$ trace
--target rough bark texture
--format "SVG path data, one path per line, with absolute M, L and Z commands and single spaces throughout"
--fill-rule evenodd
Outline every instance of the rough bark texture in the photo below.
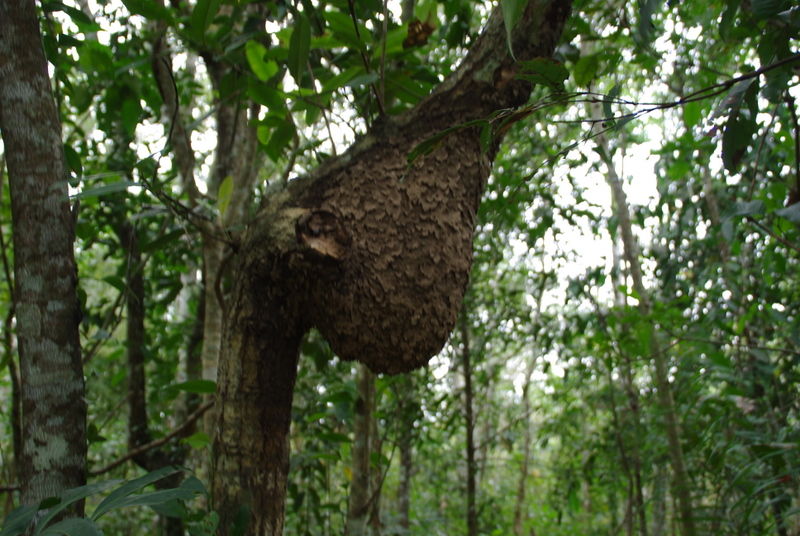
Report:
M 290 183 L 288 200 L 280 208 L 301 208 L 309 215 L 322 214 L 326 219 L 301 239 L 307 248 L 333 260 L 338 269 L 335 281 L 309 285 L 307 295 L 312 298 L 307 320 L 321 331 L 340 357 L 362 361 L 376 372 L 400 373 L 423 365 L 441 349 L 455 323 L 471 265 L 475 216 L 494 153 L 481 152 L 478 128 L 465 128 L 448 135 L 433 153 L 418 160 L 409 168 L 407 157 L 414 147 L 427 138 L 468 121 L 487 117 L 494 111 L 524 104 L 531 88 L 525 81 L 508 81 L 502 73 L 514 67 L 508 52 L 502 18 L 497 10 L 461 67 L 418 107 L 397 119 L 386 120 L 345 154 L 304 179 Z M 514 49 L 518 59 L 551 55 L 569 8 L 569 2 L 533 2 L 517 28 Z M 311 261 L 317 271 L 328 272 L 328 264 Z M 335 242 L 336 254 L 320 250 Z M 246 250 L 260 245 L 248 240 Z M 326 232 L 336 227 L 341 237 Z M 268 210 L 262 217 L 275 217 Z
M 23 452 L 20 477 L 23 503 L 31 503 L 84 483 L 86 467 L 86 408 L 78 332 L 79 312 L 76 291 L 76 269 L 72 247 L 74 238 L 73 221 L 70 213 L 60 125 L 50 86 L 34 3 L 26 0 L 4 0 L 0 5 L 0 81 L 0 120 L 9 174 L 13 227 L 15 290 L 22 401 Z
M 225 328 L 218 379 L 219 414 L 215 439 L 213 494 L 216 509 L 220 514 L 225 535 L 243 504 L 251 521 L 246 534 L 281 534 L 288 464 L 288 432 L 299 339 L 309 327 L 316 326 L 341 358 L 363 361 L 375 372 L 399 373 L 423 365 L 442 347 L 455 323 L 470 271 L 475 215 L 495 151 L 482 152 L 478 128 L 462 128 L 448 135 L 434 152 L 408 166 L 407 155 L 424 139 L 471 120 L 488 118 L 491 112 L 524 104 L 530 93 L 530 84 L 508 78 L 515 66 L 506 46 L 506 34 L 498 8 L 458 70 L 419 106 L 399 117 L 385 120 L 339 158 L 334 158 L 307 177 L 290 182 L 286 190 L 273 194 L 243 236 Z M 550 57 L 570 9 L 570 1 L 531 0 L 512 36 L 516 58 Z

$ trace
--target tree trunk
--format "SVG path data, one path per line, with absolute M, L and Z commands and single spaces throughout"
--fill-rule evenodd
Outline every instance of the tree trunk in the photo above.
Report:
M 486 149 L 478 127 L 455 128 L 430 152 L 409 165 L 408 155 L 422 141 L 466 122 L 488 118 L 492 112 L 525 104 L 530 92 L 529 83 L 508 76 L 515 68 L 506 43 L 506 33 L 499 7 L 459 68 L 416 108 L 396 118 L 386 118 L 340 157 L 333 158 L 306 177 L 289 182 L 285 190 L 273 194 L 240 239 L 234 287 L 227 309 L 218 380 L 218 413 L 214 452 L 213 499 L 221 518 L 220 534 L 228 534 L 240 511 L 249 522 L 246 534 L 281 535 L 288 465 L 288 440 L 292 395 L 300 339 L 306 330 L 315 325 L 341 358 L 364 362 L 375 372 L 399 373 L 422 365 L 440 350 L 454 325 L 468 279 L 476 212 L 500 135 Z M 550 57 L 570 9 L 570 1 L 530 1 L 511 35 L 516 58 Z
M 370 484 L 371 496 L 369 502 L 368 523 L 368 534 L 371 536 L 380 536 L 382 531 L 381 506 L 382 488 L 385 474 L 383 465 L 378 461 L 382 459 L 382 440 L 379 433 L 377 411 L 379 400 L 375 393 L 375 375 L 371 373 L 372 377 L 372 387 L 374 399 L 370 416 L 370 438 L 371 442 L 370 451 Z
M 398 449 L 400 453 L 400 471 L 397 497 L 399 520 L 399 524 L 402 529 L 402 535 L 410 534 L 410 500 L 411 484 L 413 473 L 413 429 L 417 411 L 412 411 L 412 404 L 415 404 L 415 394 L 412 374 L 399 379 L 397 391 L 398 403 L 398 413 L 397 417 L 398 427 Z
M 58 113 L 52 95 L 34 3 L 26 0 L 4 0 L 0 5 L 0 18 L 3 22 L 0 41 L 0 120 L 9 174 L 13 227 L 15 293 L 22 401 L 23 454 L 19 471 L 23 503 L 33 503 L 84 483 L 86 472 L 86 406 L 78 328 L 80 314 L 76 291 L 77 277 L 73 251 L 74 231 L 67 190 L 67 178 Z M 79 502 L 71 512 L 79 515 L 83 506 Z
M 517 491 L 514 511 L 513 530 L 515 536 L 523 536 L 523 524 L 527 516 L 523 512 L 526 506 L 525 500 L 526 496 L 526 484 L 530 470 L 530 465 L 532 434 L 530 419 L 531 419 L 531 408 L 529 394 L 531 379 L 536 359 L 531 358 L 526 371 L 525 378 L 522 390 L 522 406 L 524 418 L 523 431 L 523 457 L 517 487 Z
M 136 228 L 127 221 L 118 226 L 117 233 L 120 241 L 126 253 L 127 264 L 126 271 L 126 338 L 128 369 L 128 448 L 132 451 L 152 441 L 152 437 L 149 427 L 147 407 L 145 361 L 146 334 L 145 329 L 145 303 L 144 266 Z M 165 446 L 144 451 L 133 458 L 136 464 L 148 471 L 153 471 L 171 465 L 178 466 L 184 464 L 186 451 L 179 447 Z M 165 536 L 180 536 L 184 533 L 183 522 L 180 518 L 160 516 Z M 168 489 L 177 486 L 182 478 L 182 474 L 177 473 L 154 483 L 157 489 Z
M 650 354 L 654 366 L 658 400 L 664 414 L 665 426 L 679 509 L 682 536 L 694 536 L 696 532 L 694 521 L 689 477 L 686 468 L 681 439 L 680 425 L 669 379 L 667 353 L 658 342 L 658 334 L 651 328 L 651 343 Z M 629 209 L 626 196 L 620 180 L 612 163 L 607 138 L 602 133 L 595 137 L 597 145 L 602 149 L 607 169 L 606 179 L 610 187 L 624 247 L 624 256 L 628 264 L 634 288 L 639 298 L 639 309 L 645 317 L 651 313 L 651 302 L 649 294 L 644 284 L 637 242 L 633 233 Z M 646 530 L 644 523 L 641 530 Z
M 464 381 L 464 407 L 466 442 L 466 468 L 467 536 L 478 536 L 478 521 L 476 503 L 476 476 L 477 468 L 475 458 L 474 431 L 475 425 L 473 411 L 472 367 L 471 363 L 470 336 L 466 315 L 462 315 L 460 323 L 460 330 L 462 349 L 462 362 Z
M 370 467 L 372 439 L 372 416 L 374 411 L 375 397 L 375 376 L 365 365 L 359 364 L 357 368 L 357 383 L 358 399 L 356 403 L 353 441 L 351 449 L 352 459 L 352 476 L 350 488 L 348 511 L 345 534 L 349 536 L 366 536 L 368 516 L 371 506 L 372 492 L 370 478 L 371 474 Z

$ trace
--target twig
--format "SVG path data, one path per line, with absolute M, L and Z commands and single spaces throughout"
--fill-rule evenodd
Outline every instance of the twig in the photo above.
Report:
M 753 217 L 747 215 L 746 219 L 751 223 L 765 232 L 770 236 L 779 242 L 786 247 L 791 249 L 796 252 L 800 253 L 800 247 L 790 242 L 784 238 L 778 235 L 768 227 L 754 219 Z
M 748 192 L 748 200 L 751 199 L 754 192 L 757 178 L 759 174 L 759 163 L 762 151 L 763 150 L 768 133 L 772 131 L 772 126 L 776 117 L 778 109 L 778 104 L 773 109 L 769 123 L 764 130 L 763 134 L 760 138 L 759 146 L 755 154 L 753 172 Z
M 0 250 L 2 253 L 2 262 L 4 273 L 8 287 L 9 293 L 9 298 L 11 303 L 10 307 L 12 311 L 15 309 L 15 297 L 14 282 L 11 271 L 7 251 L 4 234 L 0 224 Z M 0 159 L 0 202 L 3 196 L 3 191 L 2 187 L 5 183 L 4 173 L 5 167 L 5 154 Z
M 360 44 L 362 44 L 360 32 L 358 25 L 358 21 L 355 10 L 354 0 L 348 0 L 348 5 L 351 18 L 352 19 L 356 36 Z M 383 96 L 378 90 L 375 84 L 371 82 L 370 86 L 375 96 L 378 106 L 380 115 L 385 116 L 386 114 L 383 100 Z M 359 50 L 367 75 L 371 72 L 369 61 L 369 59 L 363 49 L 359 45 Z
M 798 117 L 795 104 L 795 99 L 787 92 L 784 99 L 788 107 L 794 128 L 795 169 L 795 192 L 797 196 L 800 196 L 800 125 L 798 121 Z
M 130 451 L 125 455 L 113 462 L 97 470 L 90 471 L 90 475 L 95 476 L 108 472 L 137 456 L 147 451 L 161 446 L 167 443 L 176 437 L 186 434 L 195 421 L 199 419 L 203 414 L 213 406 L 215 400 L 209 400 L 192 413 L 182 425 L 163 437 L 140 446 Z

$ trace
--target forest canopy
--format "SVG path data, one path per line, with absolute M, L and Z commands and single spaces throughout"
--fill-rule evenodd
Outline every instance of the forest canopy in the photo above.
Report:
M 3 0 L 0 4 L 0 329 L 2 336 L 0 475 L 4 522 L 0 534 L 329 535 L 800 535 L 800 283 L 800 123 L 798 119 L 800 10 L 791 0 L 706 1 L 430 0 L 224 0 Z

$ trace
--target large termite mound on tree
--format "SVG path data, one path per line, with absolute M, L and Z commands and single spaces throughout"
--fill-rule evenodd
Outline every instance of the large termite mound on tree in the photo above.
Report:
M 342 358 L 361 361 L 377 372 L 397 373 L 411 370 L 424 364 L 441 349 L 454 325 L 469 277 L 475 219 L 483 186 L 490 170 L 489 160 L 481 152 L 476 131 L 465 129 L 446 136 L 436 150 L 409 166 L 407 157 L 415 144 L 403 135 L 386 135 L 339 170 L 317 181 L 299 201 L 299 206 L 324 214 L 332 214 L 347 235 L 347 246 L 333 269 L 335 277 L 321 277 L 315 282 L 308 308 L 312 321 Z

